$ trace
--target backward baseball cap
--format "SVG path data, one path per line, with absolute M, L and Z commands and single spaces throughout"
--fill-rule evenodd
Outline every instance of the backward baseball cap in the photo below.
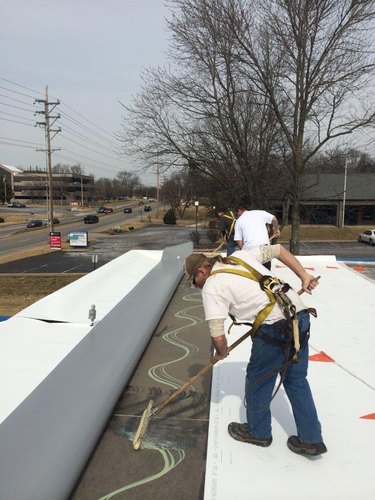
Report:
M 207 258 L 204 254 L 200 253 L 201 254 L 192 254 L 187 257 L 185 261 L 184 267 L 185 275 L 187 279 L 192 281 L 195 276 L 197 273 L 203 262 L 207 260 Z

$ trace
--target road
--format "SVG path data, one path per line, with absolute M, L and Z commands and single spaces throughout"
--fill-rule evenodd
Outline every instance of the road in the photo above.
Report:
M 95 242 L 88 248 L 82 248 L 65 251 L 54 250 L 50 253 L 17 260 L 0 265 L 0 273 L 49 273 L 90 272 L 128 251 L 134 249 L 156 250 L 190 241 L 190 234 L 193 228 L 160 224 L 153 224 L 147 227 L 133 231 L 111 235 L 95 232 Z M 375 248 L 359 242 L 310 242 L 301 244 L 301 255 L 335 255 L 337 259 L 349 263 L 366 262 L 362 266 L 371 273 L 375 268 Z M 213 246 L 207 238 L 204 231 L 202 231 L 201 247 L 203 251 Z M 92 261 L 93 255 L 97 256 L 98 261 L 95 265 Z M 125 214 L 119 214 L 120 218 Z
M 123 213 L 123 207 L 110 214 L 98 214 L 99 218 L 99 222 L 95 224 L 84 224 L 83 219 L 86 214 L 82 214 L 62 219 L 62 223 L 55 226 L 54 230 L 60 232 L 63 240 L 67 239 L 70 231 L 87 231 L 92 233 L 128 223 L 131 226 L 136 221 L 146 218 L 148 214 L 154 214 L 158 204 L 150 203 L 152 210 L 151 212 L 143 212 L 143 206 L 135 205 L 130 205 L 133 210 L 133 214 L 127 214 Z M 27 228 L 22 225 L 17 226 L 6 227 L 0 229 L 0 257 L 8 255 L 15 252 L 24 251 L 33 247 L 43 245 L 49 242 L 49 227 L 35 228 Z

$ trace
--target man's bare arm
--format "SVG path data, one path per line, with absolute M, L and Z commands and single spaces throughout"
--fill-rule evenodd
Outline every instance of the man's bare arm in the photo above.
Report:
M 214 359 L 221 360 L 225 358 L 228 354 L 228 347 L 227 340 L 225 334 L 217 337 L 212 337 L 212 342 L 215 350 Z
M 317 278 L 306 272 L 306 271 L 296 257 L 287 250 L 282 246 L 280 244 L 280 251 L 279 260 L 295 273 L 301 280 L 302 286 L 303 291 L 310 294 L 313 289 L 319 284 Z

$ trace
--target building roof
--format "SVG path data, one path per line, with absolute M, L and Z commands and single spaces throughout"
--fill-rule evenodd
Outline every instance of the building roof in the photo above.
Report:
M 11 173 L 21 173 L 24 171 L 17 167 L 1 164 L 0 163 L 0 168 L 7 171 Z
M 345 177 L 344 172 L 341 174 L 334 173 L 328 174 L 308 174 L 303 176 L 303 184 L 305 189 L 301 196 L 301 200 L 312 200 L 316 199 L 323 200 L 338 200 L 343 199 Z M 375 200 L 375 174 L 371 173 L 367 174 L 363 173 L 348 173 L 346 181 L 346 200 Z
M 231 352 L 229 356 L 215 365 L 213 371 L 204 499 L 226 500 L 230 498 L 238 500 L 259 499 L 291 499 L 291 490 L 302 492 L 304 500 L 330 499 L 349 500 L 357 497 L 365 499 L 374 498 L 375 486 L 372 469 L 372 446 L 375 436 L 374 388 L 375 367 L 373 361 L 375 353 L 373 338 L 373 308 L 369 297 L 374 297 L 375 283 L 338 262 L 331 256 L 300 256 L 301 263 L 315 275 L 321 275 L 321 285 L 310 295 L 303 294 L 303 300 L 307 307 L 317 307 L 318 319 L 312 318 L 312 329 L 309 344 L 310 351 L 309 378 L 323 431 L 323 438 L 329 452 L 324 456 L 309 459 L 293 453 L 285 446 L 289 435 L 297 434 L 291 408 L 282 386 L 272 402 L 272 446 L 265 448 L 235 441 L 228 435 L 227 426 L 231 421 L 246 422 L 246 409 L 243 402 L 245 374 L 252 342 L 249 338 Z M 291 272 L 279 262 L 275 268 L 277 276 L 289 283 L 299 285 Z M 235 336 L 231 343 L 250 328 L 243 325 L 232 330 L 230 337 Z

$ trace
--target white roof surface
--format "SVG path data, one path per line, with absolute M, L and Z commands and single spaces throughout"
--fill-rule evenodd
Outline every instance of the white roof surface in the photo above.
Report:
M 17 173 L 23 173 L 23 170 L 22 170 L 17 167 L 1 164 L 0 163 L 0 167 L 10 172 Z
M 59 290 L 45 297 L 24 309 L 8 320 L 0 323 L 0 407 L 0 424 L 24 400 L 79 343 L 92 329 L 88 314 L 91 305 L 95 305 L 97 314 L 94 325 L 103 319 L 139 282 L 146 275 L 160 262 L 164 251 L 132 250 Z
M 286 446 L 287 437 L 296 433 L 293 417 L 284 390 L 280 389 L 272 403 L 273 444 L 269 447 L 263 448 L 235 441 L 228 434 L 227 427 L 230 422 L 245 422 L 245 409 L 243 404 L 245 372 L 251 349 L 251 340 L 247 340 L 231 352 L 230 356 L 214 366 L 206 471 L 205 500 L 267 500 L 300 497 L 305 500 L 352 499 L 370 500 L 375 498 L 375 481 L 373 461 L 373 448 L 375 441 L 375 342 L 374 336 L 375 283 L 330 257 L 299 257 L 304 266 L 311 269 L 312 274 L 321 276 L 320 284 L 311 296 L 302 296 L 306 305 L 318 309 L 318 319 L 312 318 L 310 345 L 309 381 L 312 389 L 328 452 L 320 457 L 307 458 L 293 453 Z M 273 268 L 277 275 L 299 289 L 298 279 L 279 262 Z M 246 331 L 247 327 L 232 327 L 230 344 Z

